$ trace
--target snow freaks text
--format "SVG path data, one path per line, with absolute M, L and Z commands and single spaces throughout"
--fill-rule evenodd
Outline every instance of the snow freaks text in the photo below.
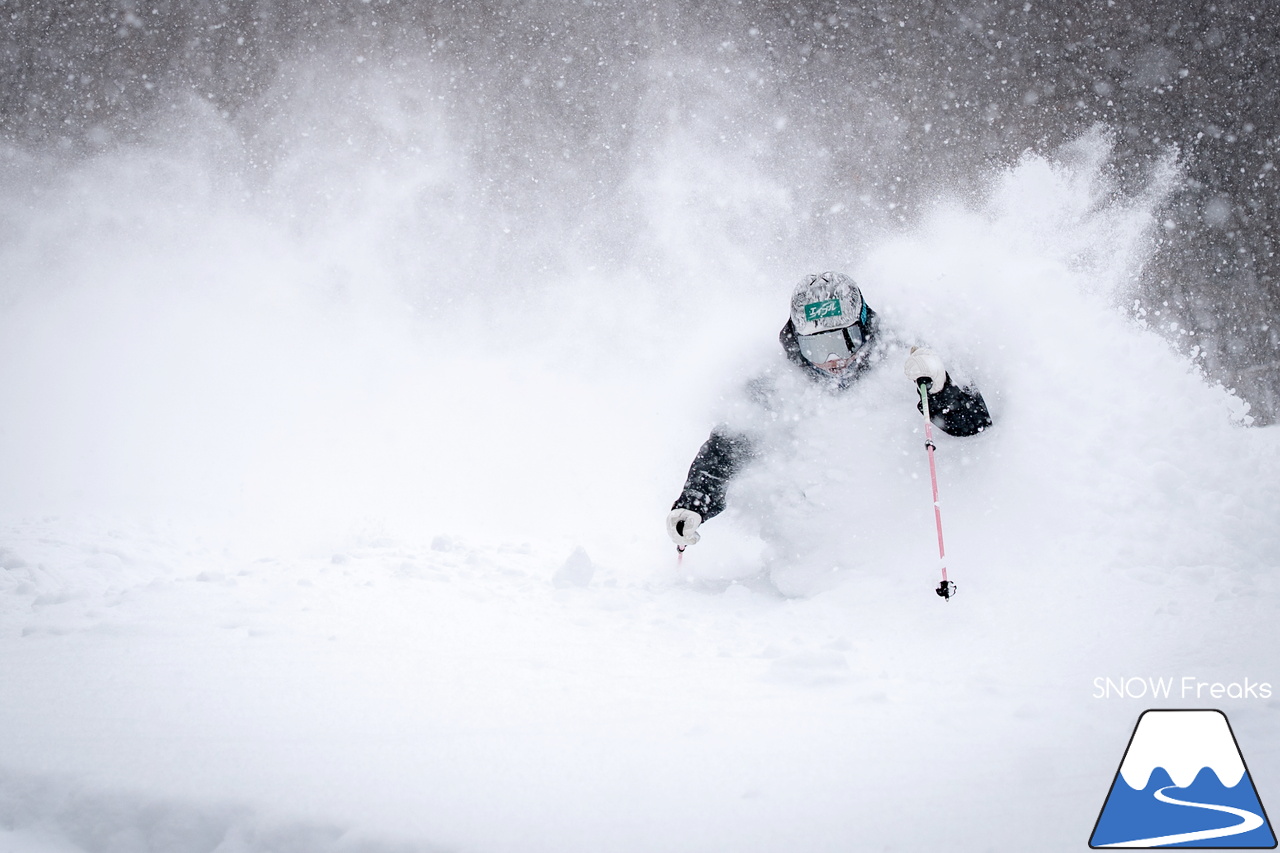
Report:
M 1246 678 L 1228 683 L 1204 681 L 1193 676 L 1171 677 L 1098 677 L 1094 679 L 1092 699 L 1121 699 L 1176 698 L 1186 700 L 1221 699 L 1270 699 L 1273 693 L 1271 682 L 1259 682 Z

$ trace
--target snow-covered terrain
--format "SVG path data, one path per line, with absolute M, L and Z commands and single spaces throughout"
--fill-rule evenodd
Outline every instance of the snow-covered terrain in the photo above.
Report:
M 986 198 L 940 202 L 923 224 L 830 252 L 786 254 L 786 192 L 761 175 L 696 171 L 700 150 L 677 139 L 638 166 L 619 207 L 636 215 L 617 248 L 470 219 L 468 164 L 420 155 L 433 125 L 383 124 L 385 149 L 344 155 L 340 120 L 277 144 L 271 168 L 244 179 L 218 117 L 191 106 L 181 132 L 104 153 L 54 175 L 9 151 L 2 267 L 12 276 L 0 323 L 0 851 L 770 851 L 1083 849 L 1138 714 L 1148 706 L 1220 707 L 1228 712 L 1264 804 L 1280 795 L 1277 699 L 1095 699 L 1096 677 L 1194 676 L 1200 682 L 1280 681 L 1274 614 L 1280 601 L 1280 432 L 1247 426 L 1247 408 L 1154 334 L 1159 315 L 1132 316 L 1130 289 L 1174 173 L 1153 175 L 1146 196 L 1123 196 L 1107 185 L 1105 133 L 992 174 Z M 813 401 L 789 451 L 764 461 L 742 483 L 758 497 L 712 521 L 678 566 L 663 520 L 726 395 L 773 361 L 793 281 L 824 267 L 852 273 L 898 346 L 845 396 Z M 941 501 L 956 599 L 938 600 L 933 520 L 921 424 L 900 361 L 923 341 L 983 390 L 997 425 L 978 438 L 937 437 Z

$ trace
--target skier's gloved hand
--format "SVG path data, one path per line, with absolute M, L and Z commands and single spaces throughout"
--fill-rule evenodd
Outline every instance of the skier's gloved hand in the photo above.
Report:
M 667 528 L 669 536 L 678 546 L 685 546 L 696 544 L 700 539 L 700 534 L 696 532 L 703 519 L 696 511 L 677 508 L 672 510 L 667 517 Z
M 946 381 L 947 373 L 940 357 L 934 352 L 927 348 L 912 346 L 904 367 L 904 374 L 917 386 L 921 380 L 926 381 L 928 389 L 931 393 L 936 393 L 941 390 Z

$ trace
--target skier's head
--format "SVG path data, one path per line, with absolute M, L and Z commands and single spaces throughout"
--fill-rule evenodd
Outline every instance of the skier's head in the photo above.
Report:
M 824 373 L 838 377 L 856 368 L 866 356 L 864 346 L 870 334 L 870 312 L 856 283 L 847 275 L 837 272 L 825 272 L 805 276 L 795 287 L 791 301 L 791 318 L 800 354 L 805 361 Z

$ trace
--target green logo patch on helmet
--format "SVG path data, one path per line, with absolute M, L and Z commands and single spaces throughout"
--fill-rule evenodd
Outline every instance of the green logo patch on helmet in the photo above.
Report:
M 842 311 L 839 299 L 835 298 L 816 302 L 804 305 L 805 319 L 810 322 L 823 318 L 842 316 Z

